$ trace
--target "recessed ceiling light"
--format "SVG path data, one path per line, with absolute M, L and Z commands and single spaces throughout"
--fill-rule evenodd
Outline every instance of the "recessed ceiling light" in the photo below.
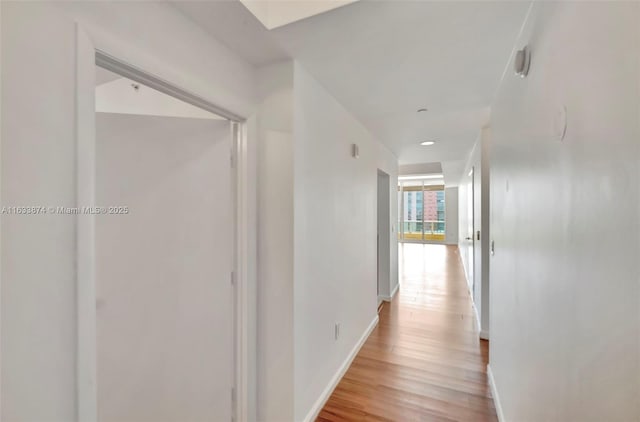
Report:
M 423 143 L 422 141 L 420 145 L 427 146 L 434 145 L 435 143 L 435 141 L 424 141 Z
M 427 108 L 421 108 L 417 110 L 418 113 L 425 112 L 429 111 L 428 110 Z

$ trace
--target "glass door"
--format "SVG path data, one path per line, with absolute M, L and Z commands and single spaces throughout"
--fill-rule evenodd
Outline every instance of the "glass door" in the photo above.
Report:
M 404 240 L 422 241 L 423 237 L 423 218 L 424 214 L 423 203 L 422 181 L 407 181 L 403 183 L 402 195 L 404 208 L 403 213 L 403 220 L 402 231 Z
M 413 242 L 443 242 L 445 238 L 445 201 L 444 186 L 440 184 L 435 185 L 423 180 L 407 180 L 400 182 L 398 189 L 398 208 L 399 222 L 398 233 L 400 241 Z
M 424 235 L 424 241 L 435 241 L 440 242 L 445 240 L 445 199 L 444 190 L 441 185 L 426 185 L 423 190 L 424 217 L 423 217 L 425 226 Z

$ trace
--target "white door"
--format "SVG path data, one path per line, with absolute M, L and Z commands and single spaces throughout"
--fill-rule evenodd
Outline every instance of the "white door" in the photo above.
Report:
M 473 167 L 470 173 L 470 182 L 467 191 L 467 225 L 468 223 L 467 231 L 468 235 L 466 239 L 468 241 L 467 260 L 467 268 L 470 284 L 471 282 L 471 289 L 472 295 L 475 295 L 475 279 L 474 275 L 475 267 L 475 241 L 474 234 L 475 226 L 474 222 L 475 212 L 475 170 Z
M 230 277 L 232 269 L 233 233 L 230 153 L 232 141 L 230 122 L 218 120 L 96 113 L 96 203 L 102 206 L 127 207 L 126 214 L 96 216 L 97 359 L 98 421 L 115 421 L 155 422 L 164 421 L 231 421 L 231 392 L 233 377 L 233 295 Z
M 377 281 L 378 306 L 383 297 L 390 297 L 391 292 L 390 289 L 390 237 L 391 233 L 390 220 L 390 194 L 389 190 L 390 178 L 388 174 L 378 170 L 377 201 Z

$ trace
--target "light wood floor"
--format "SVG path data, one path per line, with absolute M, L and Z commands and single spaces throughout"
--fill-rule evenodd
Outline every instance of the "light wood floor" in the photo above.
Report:
M 473 309 L 457 247 L 440 245 L 400 244 L 401 287 L 399 292 L 391 303 L 386 303 L 380 312 L 380 322 L 368 339 L 321 412 L 317 421 L 498 421 L 487 380 L 488 342 L 479 340 Z

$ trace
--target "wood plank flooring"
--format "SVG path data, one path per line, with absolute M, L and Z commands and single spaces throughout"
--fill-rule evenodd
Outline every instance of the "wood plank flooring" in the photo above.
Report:
M 488 342 L 479 340 L 474 313 L 457 247 L 441 245 L 400 244 L 401 287 L 399 292 L 391 303 L 385 304 L 379 314 L 380 322 L 366 342 L 319 415 L 316 421 L 498 421 L 487 380 Z

